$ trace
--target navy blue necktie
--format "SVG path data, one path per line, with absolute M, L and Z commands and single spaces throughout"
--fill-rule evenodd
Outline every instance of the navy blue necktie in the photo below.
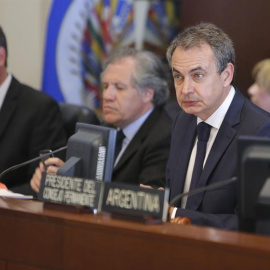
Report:
M 191 190 L 197 187 L 198 187 L 199 179 L 201 175 L 203 169 L 203 165 L 205 157 L 207 144 L 209 137 L 211 129 L 211 126 L 204 122 L 202 122 L 197 125 L 197 133 L 198 137 L 197 148 L 196 156 L 193 170 L 191 182 L 190 189 Z
M 116 143 L 115 148 L 115 159 L 116 161 L 117 157 L 119 154 L 121 150 L 122 146 L 123 138 L 124 140 L 125 136 L 122 130 L 123 129 L 121 129 L 117 131 Z

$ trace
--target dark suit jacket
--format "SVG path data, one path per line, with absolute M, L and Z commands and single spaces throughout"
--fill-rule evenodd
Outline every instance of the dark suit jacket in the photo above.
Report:
M 263 137 L 270 137 L 270 122 L 266 124 L 260 129 L 260 130 L 257 135 Z
M 263 125 L 270 120 L 269 114 L 259 108 L 243 97 L 237 89 L 235 96 L 220 128 L 207 160 L 200 179 L 200 186 L 205 186 L 209 184 L 237 176 L 237 137 L 240 135 L 255 135 Z M 235 229 L 237 228 L 238 221 L 236 213 L 237 199 L 237 184 L 233 183 L 211 191 L 203 192 L 198 195 L 194 195 L 192 209 L 184 209 L 178 208 L 176 216 L 182 216 L 189 217 L 193 224 L 209 225 L 222 228 Z M 190 156 L 196 135 L 196 117 L 182 112 L 176 119 L 173 126 L 173 130 L 170 155 L 167 167 L 166 177 L 167 179 L 167 186 L 171 189 L 170 198 L 172 199 L 183 191 L 186 174 Z M 175 206 L 180 207 L 180 200 Z
M 171 135 L 171 128 L 172 120 L 163 107 L 156 107 L 146 120 L 134 137 L 121 157 L 113 172 L 112 181 L 116 182 L 132 184 L 137 184 L 141 183 L 146 185 L 159 186 L 165 186 L 165 172 L 166 164 L 168 159 Z
M 66 136 L 63 130 L 63 126 L 58 105 L 52 98 L 45 94 L 20 83 L 13 77 L 9 88 L 3 103 L 0 113 L 0 172 L 12 166 L 28 160 L 35 157 L 39 156 L 39 151 L 43 149 L 56 149 L 62 146 L 66 145 Z M 36 163 L 26 166 L 4 175 L 0 181 L 4 183 L 11 189 L 15 188 L 17 192 L 21 190 L 15 187 L 27 182 L 31 179 L 34 170 L 38 165 L 38 161 Z

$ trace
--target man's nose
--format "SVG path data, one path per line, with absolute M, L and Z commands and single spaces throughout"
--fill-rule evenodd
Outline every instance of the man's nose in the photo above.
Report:
M 194 86 L 191 79 L 187 78 L 186 77 L 183 81 L 181 90 L 182 94 L 188 95 L 188 94 L 193 92 L 193 88 Z
M 106 100 L 114 100 L 116 95 L 116 92 L 113 86 L 109 85 L 106 89 L 103 90 L 103 99 Z

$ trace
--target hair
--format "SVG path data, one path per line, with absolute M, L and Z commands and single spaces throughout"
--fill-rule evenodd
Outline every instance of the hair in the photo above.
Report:
M 253 78 L 260 88 L 265 87 L 270 94 L 270 59 L 264 59 L 256 64 L 253 68 L 252 71 L 252 76 Z
M 122 59 L 127 58 L 131 58 L 135 60 L 135 70 L 131 78 L 131 85 L 141 93 L 142 93 L 148 89 L 153 89 L 154 95 L 152 102 L 154 106 L 162 105 L 167 101 L 169 94 L 169 90 L 167 72 L 161 60 L 154 54 L 148 51 L 141 51 L 134 48 L 128 47 L 120 47 L 113 52 L 104 63 L 104 70 L 101 75 L 102 77 L 108 65 L 116 62 Z
M 232 41 L 226 33 L 222 30 L 213 24 L 209 23 L 200 23 L 200 24 L 187 28 L 182 32 L 180 32 L 177 36 L 171 43 L 167 50 L 166 56 L 171 68 L 172 55 L 177 47 L 181 47 L 186 50 L 191 48 L 198 47 L 202 45 L 207 44 L 211 47 L 216 59 L 217 70 L 219 74 L 226 68 L 228 63 L 232 63 L 235 67 L 235 53 Z
M 5 65 L 7 68 L 7 57 L 8 53 L 7 46 L 7 41 L 4 33 L 1 26 L 0 27 L 0 47 L 3 47 L 5 49 L 6 53 L 6 58 Z

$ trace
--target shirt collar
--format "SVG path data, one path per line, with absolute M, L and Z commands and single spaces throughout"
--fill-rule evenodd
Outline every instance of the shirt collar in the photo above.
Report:
M 7 92 L 11 83 L 12 76 L 9 73 L 7 77 L 4 81 L 0 86 L 0 108 L 1 108 L 5 98 Z

